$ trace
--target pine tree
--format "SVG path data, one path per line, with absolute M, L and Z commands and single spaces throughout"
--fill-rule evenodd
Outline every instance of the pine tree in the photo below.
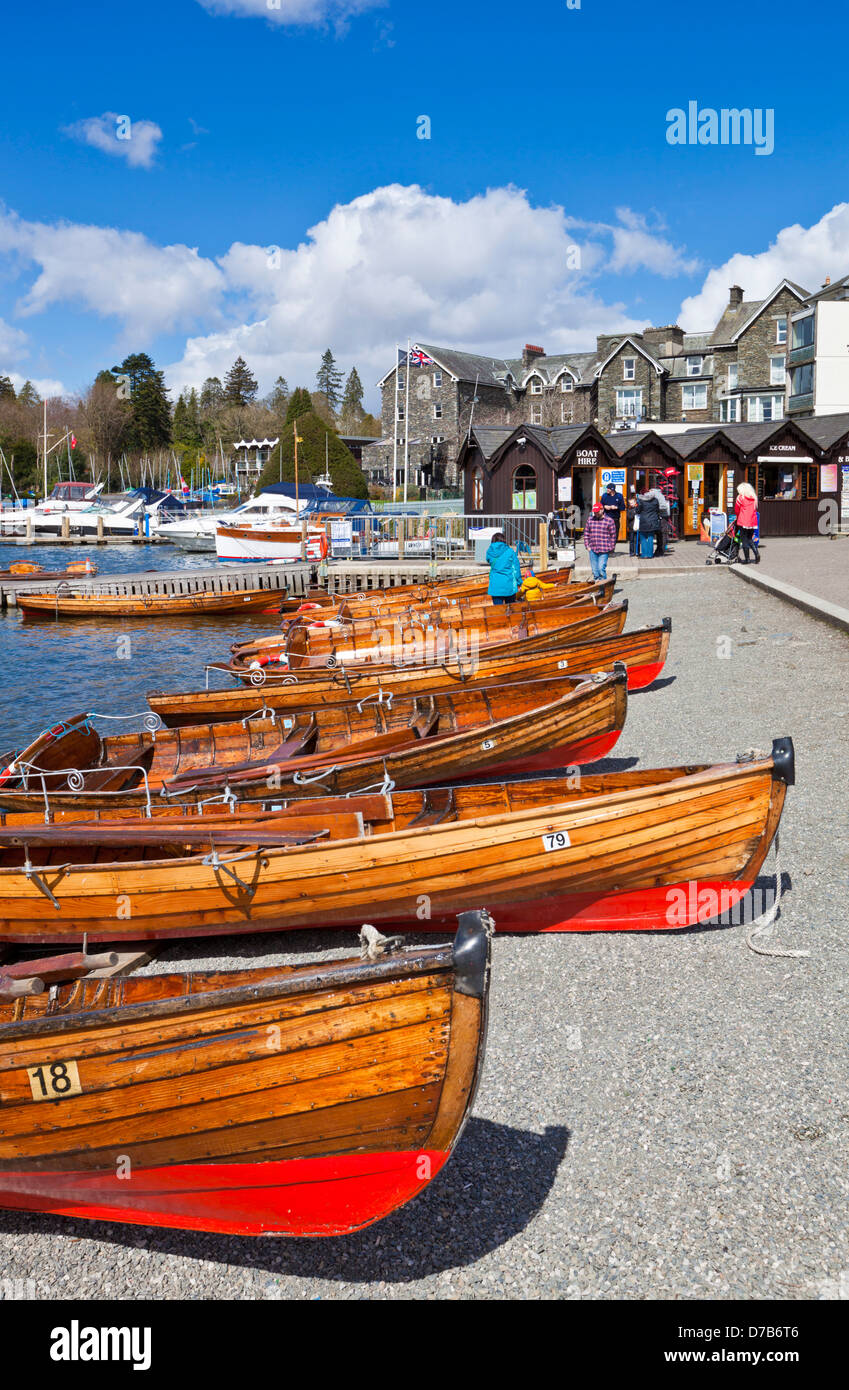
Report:
M 326 452 L 335 495 L 364 498 L 369 496 L 366 479 L 356 460 L 333 429 L 311 410 L 297 416 L 299 475 L 299 483 L 311 483 L 324 472 Z M 284 429 L 279 447 L 274 449 L 257 485 L 257 493 L 270 484 L 279 482 L 282 462 L 282 480 L 294 482 L 294 431 L 290 421 L 288 430 Z
M 239 407 L 244 407 L 253 401 L 257 392 L 258 384 L 243 358 L 239 355 L 226 376 L 224 384 L 227 404 Z
M 181 394 L 175 406 L 172 431 L 174 442 L 195 449 L 201 445 L 202 437 L 198 415 L 197 393 L 193 388 L 187 395 Z
M 346 382 L 341 407 L 341 420 L 344 428 L 351 430 L 356 427 L 363 415 L 363 398 L 364 392 L 361 380 L 355 366 L 353 366 Z
M 312 410 L 312 401 L 309 391 L 305 388 L 297 387 L 293 392 L 288 403 L 285 419 L 285 424 L 290 425 L 294 420 L 299 418 L 306 413 Z
M 317 388 L 324 396 L 328 405 L 334 412 L 338 411 L 340 403 L 340 390 L 343 379 L 343 374 L 337 367 L 332 351 L 329 347 L 322 356 L 320 367 L 316 375 L 316 382 Z
M 114 376 L 128 379 L 131 418 L 128 439 L 129 448 L 138 450 L 156 448 L 171 442 L 171 410 L 163 372 L 157 370 L 151 358 L 146 353 L 130 354 L 119 366 L 111 368 Z
M 274 414 L 280 417 L 284 417 L 290 397 L 288 385 L 284 377 L 278 376 L 275 382 L 274 386 L 265 403 Z
M 8 376 L 2 375 L 0 378 L 0 399 L 9 399 L 15 401 L 16 395 L 12 381 Z
M 199 406 L 202 418 L 208 418 L 216 414 L 222 409 L 225 403 L 225 391 L 220 379 L 216 377 L 211 377 L 206 379 L 201 389 Z
M 18 404 L 28 407 L 39 405 L 42 403 L 42 399 L 30 380 L 26 380 L 17 395 Z

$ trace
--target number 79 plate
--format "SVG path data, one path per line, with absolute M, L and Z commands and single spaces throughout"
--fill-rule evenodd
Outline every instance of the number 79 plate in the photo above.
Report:
M 571 841 L 568 832 L 563 830 L 543 834 L 541 838 L 544 849 L 548 852 L 564 849 L 571 846 Z

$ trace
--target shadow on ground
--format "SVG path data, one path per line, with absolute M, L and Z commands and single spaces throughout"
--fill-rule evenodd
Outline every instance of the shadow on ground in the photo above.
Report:
M 18 1212 L 0 1212 L 0 1233 L 51 1235 L 76 1239 L 85 1238 L 116 1246 L 136 1247 L 165 1255 L 212 1261 L 278 1276 L 334 1280 L 347 1283 L 408 1282 L 475 1263 L 523 1230 L 545 1203 L 567 1149 L 570 1133 L 565 1126 L 549 1127 L 540 1135 L 474 1117 L 469 1121 L 456 1154 L 419 1198 L 381 1222 L 350 1236 L 312 1239 L 250 1238 L 127 1226 Z M 269 1285 L 266 1296 L 275 1297 L 278 1285 Z M 140 1283 L 136 1296 L 147 1296 Z

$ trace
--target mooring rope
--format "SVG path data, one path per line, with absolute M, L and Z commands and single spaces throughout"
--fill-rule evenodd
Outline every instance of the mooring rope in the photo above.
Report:
M 773 903 L 752 922 L 746 934 L 746 944 L 751 951 L 764 956 L 780 958 L 802 958 L 810 956 L 810 951 L 802 949 L 771 948 L 759 943 L 758 939 L 764 937 L 775 920 L 779 909 L 782 893 L 782 875 L 779 854 L 780 844 L 778 831 L 776 833 L 774 843 L 776 889 Z

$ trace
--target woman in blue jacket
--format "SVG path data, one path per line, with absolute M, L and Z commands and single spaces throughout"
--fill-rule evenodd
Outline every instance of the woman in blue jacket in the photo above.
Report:
M 488 592 L 494 603 L 501 604 L 516 602 L 518 592 L 523 580 L 520 562 L 516 553 L 505 541 L 504 534 L 500 532 L 494 535 L 486 554 L 486 560 L 490 570 Z

